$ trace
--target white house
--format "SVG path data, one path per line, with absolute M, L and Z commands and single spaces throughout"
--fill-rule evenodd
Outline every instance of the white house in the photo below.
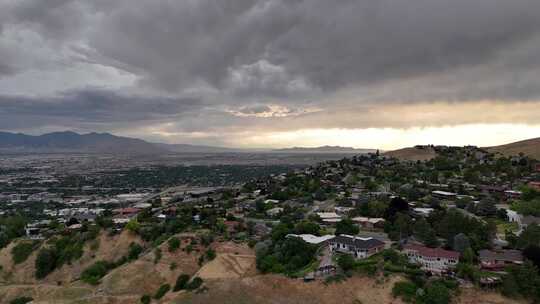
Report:
M 447 272 L 456 267 L 460 256 L 459 252 L 451 251 L 438 248 L 431 248 L 420 245 L 412 244 L 406 244 L 403 249 L 403 253 L 406 254 L 411 263 L 415 263 L 420 265 L 422 270 L 436 274 L 442 274 Z

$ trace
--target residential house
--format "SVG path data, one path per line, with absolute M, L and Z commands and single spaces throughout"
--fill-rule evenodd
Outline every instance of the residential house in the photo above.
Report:
M 330 240 L 334 238 L 336 236 L 332 235 L 317 236 L 310 234 L 299 234 L 301 235 L 293 234 L 289 234 L 286 236 L 287 238 L 296 237 L 301 239 L 305 242 L 311 244 L 318 245 L 322 245 L 326 244 Z
M 418 216 L 427 217 L 435 210 L 432 208 L 413 208 L 413 211 L 414 215 Z
M 333 224 L 341 221 L 342 219 L 342 217 L 336 213 L 334 212 L 317 212 L 316 214 L 320 217 L 323 222 L 324 223 L 329 224 Z
M 505 267 L 509 265 L 519 265 L 523 264 L 523 257 L 521 251 L 517 250 L 494 250 L 496 251 L 488 250 L 479 250 L 479 256 L 480 264 L 483 269 L 492 270 L 504 270 Z
M 366 229 L 384 228 L 385 219 L 381 218 L 377 218 L 359 217 L 354 217 L 356 218 L 352 218 L 352 221 L 356 223 L 363 228 Z
M 457 193 L 449 192 L 445 191 L 435 190 L 436 191 L 432 191 L 433 198 L 434 197 L 441 199 L 455 199 L 457 195 Z
M 419 264 L 422 270 L 436 274 L 443 274 L 452 270 L 457 264 L 460 256 L 459 252 L 446 250 L 439 248 L 430 248 L 422 245 L 414 244 L 406 244 L 403 249 L 403 253 L 406 254 L 410 262 Z
M 266 211 L 266 214 L 269 216 L 276 216 L 282 212 L 283 212 L 284 208 L 279 207 L 275 207 L 275 208 L 270 209 Z
M 507 199 L 519 199 L 521 197 L 522 193 L 521 191 L 509 190 L 505 190 L 504 193 Z
M 379 240 L 372 237 L 362 237 L 347 235 L 339 235 L 329 241 L 330 249 L 334 252 L 338 252 L 350 254 L 354 257 L 358 259 L 366 258 L 383 250 L 385 245 L 384 242 Z

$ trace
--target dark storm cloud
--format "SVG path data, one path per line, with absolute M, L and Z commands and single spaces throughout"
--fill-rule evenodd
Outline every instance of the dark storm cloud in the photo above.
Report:
M 105 55 L 143 71 L 146 80 L 153 85 L 172 90 L 202 82 L 220 89 L 229 89 L 231 75 L 237 74 L 246 82 L 240 92 L 277 94 L 285 92 L 292 81 L 304 81 L 307 85 L 332 91 L 350 85 L 368 84 L 376 81 L 441 72 L 461 66 L 487 63 L 502 50 L 537 34 L 540 27 L 540 2 L 536 0 L 364 0 L 360 1 L 342 0 L 336 1 L 316 0 L 294 1 L 223 1 L 199 0 L 195 1 L 139 1 L 139 4 L 112 10 L 102 25 L 107 31 L 101 30 L 91 37 L 90 44 Z
M 288 96 L 319 88 L 329 92 L 348 86 L 368 84 L 389 79 L 444 72 L 460 66 L 488 63 L 502 50 L 510 48 L 540 32 L 540 0 L 336 0 L 288 0 L 228 1 L 206 0 L 189 1 L 141 0 L 95 1 L 58 0 L 49 1 L 12 1 L 11 22 L 38 26 L 41 32 L 52 37 L 69 36 L 78 29 L 86 36 L 80 38 L 102 55 L 142 75 L 143 83 L 173 92 L 199 85 L 206 85 L 241 96 Z
M 131 123 L 136 124 L 144 122 L 179 118 L 194 110 L 200 110 L 202 106 L 199 100 L 186 98 L 182 99 L 174 98 L 164 98 L 124 95 L 109 91 L 88 89 L 80 91 L 66 92 L 56 97 L 44 98 L 17 96 L 0 96 L 0 128 L 9 128 L 11 123 L 22 118 L 28 127 L 34 124 L 39 125 L 44 121 L 50 122 L 55 121 L 60 124 L 68 122 L 95 123 L 109 124 L 120 123 Z M 23 119 L 30 116 L 34 119 Z
M 6 63 L 4 63 L 0 62 L 0 77 L 9 75 L 14 73 L 15 72 L 13 68 L 9 65 Z
M 29 72 L 39 73 L 45 70 L 83 78 L 108 73 L 106 77 L 122 72 L 134 77 L 135 82 L 105 89 L 85 90 L 75 87 L 67 93 L 28 97 L 32 82 L 16 81 L 21 96 L 0 96 L 0 127 L 8 128 L 9 123 L 21 124 L 25 117 L 29 124 L 78 124 L 137 125 L 139 120 L 169 122 L 182 131 L 218 130 L 227 127 L 239 129 L 270 117 L 293 121 L 296 128 L 320 125 L 323 115 L 334 115 L 324 122 L 333 127 L 396 126 L 389 120 L 381 121 L 348 119 L 346 125 L 341 118 L 375 107 L 395 103 L 419 104 L 433 101 L 456 102 L 496 99 L 500 102 L 517 101 L 538 101 L 540 95 L 540 0 L 530 0 L 192 0 L 0 0 L 0 81 Z M 93 68 L 99 66 L 96 73 L 77 73 L 76 69 Z M 267 120 L 263 125 L 268 128 L 279 123 Z M 317 110 L 316 120 L 305 122 Z M 40 87 L 54 86 L 54 79 Z M 65 81 L 59 76 L 57 82 L 60 88 Z M 39 77 L 29 77 L 33 81 L 39 81 Z M 77 85 L 86 79 L 77 79 Z

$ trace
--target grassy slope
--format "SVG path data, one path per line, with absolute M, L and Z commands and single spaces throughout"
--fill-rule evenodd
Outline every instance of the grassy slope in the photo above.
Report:
M 534 138 L 536 139 L 531 139 L 503 145 L 491 147 L 487 147 L 486 149 L 491 152 L 497 152 L 507 156 L 518 155 L 520 152 L 526 155 L 540 160 L 540 138 Z

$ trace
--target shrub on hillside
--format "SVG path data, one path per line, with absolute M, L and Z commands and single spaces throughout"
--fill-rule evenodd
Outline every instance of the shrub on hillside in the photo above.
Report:
M 9 302 L 11 304 L 24 304 L 29 303 L 33 301 L 33 298 L 29 297 L 22 296 L 24 297 L 19 297 L 14 299 Z
M 81 280 L 87 283 L 92 285 L 96 285 L 99 284 L 99 280 L 106 275 L 111 268 L 113 268 L 111 264 L 105 261 L 98 261 L 84 270 L 81 275 Z
M 196 277 L 192 279 L 192 281 L 187 284 L 186 289 L 190 290 L 194 290 L 199 288 L 202 285 L 203 281 L 201 278 L 197 277 Z
M 140 302 L 143 304 L 150 304 L 151 302 L 151 297 L 148 295 L 144 295 L 140 298 Z
M 179 275 L 176 281 L 176 283 L 173 290 L 175 292 L 179 291 L 183 289 L 186 289 L 187 285 L 188 281 L 189 283 L 190 276 L 186 274 L 183 274 Z
M 19 242 L 12 248 L 11 253 L 13 261 L 15 264 L 19 264 L 27 260 L 27 259 L 33 251 L 34 250 L 36 246 L 35 242 Z
M 154 299 L 161 299 L 170 289 L 170 285 L 168 284 L 165 284 L 161 285 L 154 295 Z
M 180 240 L 176 237 L 171 237 L 168 241 L 168 248 L 169 252 L 174 252 L 179 248 L 181 244 Z
M 35 274 L 36 278 L 40 279 L 46 276 L 55 269 L 56 265 L 56 259 L 57 261 L 56 253 L 53 249 L 47 248 L 42 248 L 38 253 L 35 263 Z

